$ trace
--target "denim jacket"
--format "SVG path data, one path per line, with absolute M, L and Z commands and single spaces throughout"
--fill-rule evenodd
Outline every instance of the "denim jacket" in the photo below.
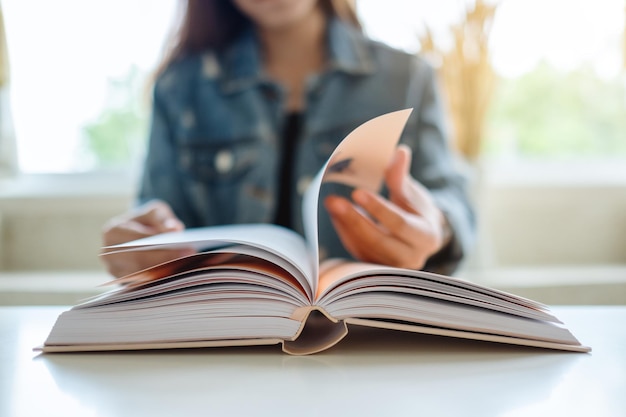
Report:
M 281 134 L 286 115 L 284 90 L 263 72 L 259 45 L 253 31 L 248 31 L 221 52 L 211 51 L 190 55 L 171 64 L 155 82 L 151 130 L 144 173 L 139 194 L 139 203 L 160 198 L 171 205 L 175 213 L 188 227 L 208 226 L 217 224 L 272 222 L 276 211 Z M 361 123 L 385 113 L 406 108 L 414 108 L 401 140 L 413 149 L 412 175 L 431 192 L 435 201 L 444 213 L 453 231 L 453 241 L 446 250 L 430 259 L 425 269 L 450 273 L 467 250 L 473 238 L 474 215 L 465 193 L 465 179 L 457 170 L 445 138 L 445 122 L 433 72 L 424 60 L 375 42 L 338 20 L 331 19 L 327 27 L 328 62 L 324 71 L 307 79 L 304 124 L 293 155 L 295 172 L 291 180 L 294 229 L 302 233 L 301 206 L 302 192 L 342 139 Z M 350 257 L 335 233 L 328 216 L 321 206 L 319 221 L 320 257 Z M 347 190 L 336 187 L 323 192 L 346 194 Z

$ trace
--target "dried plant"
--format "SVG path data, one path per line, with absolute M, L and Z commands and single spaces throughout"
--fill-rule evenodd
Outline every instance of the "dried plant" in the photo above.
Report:
M 490 63 L 489 38 L 494 17 L 498 4 L 488 4 L 483 0 L 476 0 L 472 8 L 466 7 L 461 20 L 447 28 L 453 40 L 451 48 L 442 48 L 436 43 L 431 30 L 427 27 L 425 31 L 419 38 L 421 46 L 421 53 L 433 59 L 433 63 L 439 71 L 453 124 L 453 137 L 456 148 L 470 161 L 476 160 L 480 153 L 484 130 L 485 118 L 493 93 L 495 82 L 495 76 Z

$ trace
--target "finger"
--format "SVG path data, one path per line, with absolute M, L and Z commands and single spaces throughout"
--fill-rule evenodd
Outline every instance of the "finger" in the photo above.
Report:
M 162 201 L 152 201 L 129 212 L 112 219 L 103 226 L 103 241 L 105 246 L 113 245 L 130 241 L 161 233 L 167 232 L 184 230 L 184 225 L 174 214 L 170 206 Z
M 103 234 L 103 242 L 104 246 L 108 246 L 120 244 L 154 235 L 155 233 L 154 229 L 146 226 L 138 222 L 132 220 L 109 227 L 105 227 Z
M 421 267 L 427 256 L 435 252 L 441 245 L 439 222 L 429 217 L 425 217 L 420 214 L 408 213 L 388 200 L 378 195 L 365 190 L 354 190 L 353 199 L 373 219 L 392 236 L 405 244 L 409 251 L 405 253 L 407 257 L 403 261 L 412 264 L 418 263 Z
M 333 224 L 345 247 L 355 258 L 365 262 L 375 263 L 380 264 L 412 269 L 420 269 L 425 263 L 425 258 L 416 253 L 413 249 L 392 237 L 379 232 L 374 234 L 375 238 L 369 238 L 361 233 L 364 230 L 356 231 L 351 226 L 343 224 L 341 219 L 333 218 Z
M 349 226 L 342 221 L 348 211 L 353 209 L 351 204 L 343 198 L 333 196 L 329 196 L 324 200 L 324 204 L 329 214 L 335 230 L 346 250 L 353 256 L 358 259 L 365 260 L 363 251 L 359 244 L 358 246 L 349 231 Z
M 175 215 L 172 209 L 167 203 L 160 201 L 156 201 L 147 204 L 135 219 L 140 223 L 146 226 L 153 228 L 155 233 L 159 233 L 171 231 L 178 231 L 184 229 L 184 225 Z
M 370 218 L 361 213 L 348 201 L 342 198 L 332 196 L 325 199 L 325 205 L 330 214 L 335 229 L 346 249 L 356 258 L 370 262 L 389 264 L 396 264 L 405 256 L 410 247 L 373 222 Z
M 393 159 L 385 171 L 385 182 L 390 193 L 390 197 L 393 202 L 404 208 L 407 204 L 406 191 L 406 182 L 410 177 L 410 170 L 412 155 L 411 150 L 408 146 L 401 144 L 396 150 Z
M 405 189 L 405 195 L 407 203 L 410 208 L 408 210 L 420 215 L 432 222 L 436 222 L 439 217 L 440 209 L 436 204 L 430 191 L 416 180 L 409 176 Z
M 429 191 L 421 184 L 410 176 L 410 169 L 412 158 L 412 150 L 406 145 L 402 144 L 397 147 L 395 157 L 385 173 L 385 181 L 390 193 L 390 201 L 407 211 L 412 213 L 421 214 L 432 211 L 433 202 Z
M 397 147 L 395 157 L 385 173 L 385 181 L 389 190 L 389 200 L 401 208 L 410 213 L 419 214 L 425 217 L 430 218 L 436 217 L 437 208 L 428 189 L 410 175 L 410 169 L 412 157 L 412 150 L 406 145 L 402 144 Z
M 393 236 L 410 246 L 414 246 L 421 236 L 421 232 L 426 224 L 421 225 L 416 224 L 423 220 L 420 216 L 408 213 L 396 205 L 380 196 L 365 190 L 357 189 L 352 194 L 354 201 Z

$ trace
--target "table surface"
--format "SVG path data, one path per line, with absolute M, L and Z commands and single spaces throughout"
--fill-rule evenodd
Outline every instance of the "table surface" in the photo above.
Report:
M 279 346 L 114 353 L 38 354 L 31 350 L 44 340 L 57 316 L 65 308 L 53 307 L 0 307 L 0 416 L 120 416 L 225 415 L 234 416 L 283 415 L 400 416 L 405 415 L 444 416 L 626 416 L 626 306 L 554 307 L 555 312 L 582 342 L 593 347 L 591 354 L 569 353 L 375 329 L 352 329 L 348 337 L 331 350 L 313 356 L 295 357 L 282 353 Z

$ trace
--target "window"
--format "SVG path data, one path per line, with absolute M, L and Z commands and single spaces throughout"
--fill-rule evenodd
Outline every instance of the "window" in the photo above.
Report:
M 96 1 L 70 0 L 2 0 L 11 69 L 11 107 L 17 142 L 19 166 L 23 173 L 62 173 L 125 168 L 137 158 L 143 146 L 147 126 L 149 93 L 146 86 L 148 77 L 158 61 L 164 37 L 170 28 L 176 0 L 118 0 Z
M 122 0 L 94 1 L 69 0 L 2 0 L 8 42 L 11 71 L 12 112 L 18 146 L 19 167 L 25 173 L 60 173 L 125 169 L 137 162 L 144 146 L 147 129 L 149 89 L 145 83 L 158 62 L 164 38 L 171 25 L 177 0 Z M 624 2 L 619 0 L 501 0 L 498 5 L 489 43 L 492 63 L 498 82 L 487 116 L 482 150 L 493 159 L 626 158 L 626 85 L 623 72 Z M 437 2 L 422 0 L 356 0 L 357 8 L 368 35 L 413 53 L 420 49 L 419 37 L 427 24 L 444 50 L 451 43 L 446 29 L 460 17 L 466 3 L 462 0 L 444 0 Z
M 624 24 L 625 7 L 622 0 L 504 0 L 487 2 L 497 6 L 488 41 L 491 65 L 495 73 L 496 86 L 486 115 L 482 152 L 488 159 L 508 162 L 523 160 L 619 160 L 622 164 L 626 158 L 626 85 L 624 79 L 626 44 Z M 450 25 L 457 23 L 466 7 L 472 8 L 472 2 L 450 1 L 433 2 L 409 0 L 357 0 L 358 11 L 370 36 L 411 52 L 420 51 L 420 36 L 428 26 L 440 48 L 445 50 L 451 47 Z

